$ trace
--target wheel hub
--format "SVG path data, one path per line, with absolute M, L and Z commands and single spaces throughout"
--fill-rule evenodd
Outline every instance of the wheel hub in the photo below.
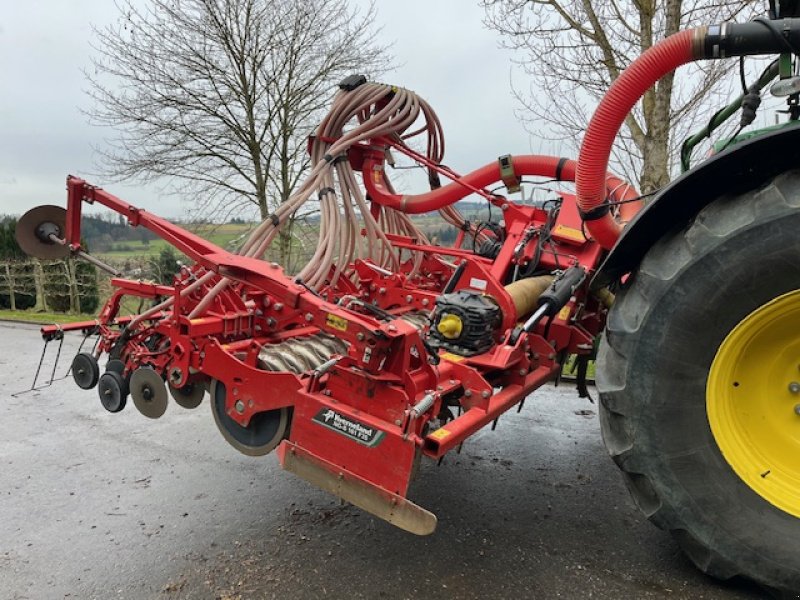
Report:
M 727 336 L 717 352 L 709 373 L 706 395 L 709 424 L 720 451 L 733 470 L 751 489 L 773 505 L 800 519 L 800 396 L 800 335 L 800 290 L 785 294 L 762 306 L 743 319 Z

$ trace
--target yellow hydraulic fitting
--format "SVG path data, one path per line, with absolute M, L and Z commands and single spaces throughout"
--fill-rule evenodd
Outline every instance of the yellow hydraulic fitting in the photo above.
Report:
M 447 313 L 441 317 L 437 326 L 437 330 L 441 335 L 447 339 L 455 339 L 460 336 L 463 328 L 462 320 L 456 315 L 451 313 Z

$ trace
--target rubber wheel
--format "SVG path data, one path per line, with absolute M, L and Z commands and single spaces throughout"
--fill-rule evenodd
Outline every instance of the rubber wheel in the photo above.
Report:
M 122 360 L 116 359 L 109 359 L 106 364 L 105 371 L 114 371 L 122 375 L 123 375 L 125 368 L 125 364 Z
M 117 413 L 124 409 L 126 405 L 128 392 L 126 383 L 123 377 L 117 371 L 107 371 L 99 378 L 98 389 L 98 393 L 101 403 L 106 410 L 112 413 Z
M 610 313 L 598 359 L 597 385 L 601 400 L 600 419 L 605 446 L 621 470 L 636 505 L 658 526 L 672 533 L 691 560 L 704 572 L 723 580 L 742 575 L 777 593 L 800 592 L 800 488 L 795 488 L 794 514 L 778 507 L 736 473 L 732 465 L 742 466 L 729 454 L 724 455 L 708 419 L 716 390 L 707 383 L 720 347 L 737 327 L 770 302 L 800 286 L 800 170 L 782 174 L 763 188 L 737 196 L 721 196 L 705 207 L 689 225 L 672 232 L 656 243 L 624 284 Z M 787 409 L 780 417 L 781 435 L 791 430 L 789 443 L 800 444 L 800 416 Z M 773 349 L 776 356 L 800 339 L 800 329 L 784 334 L 785 346 Z M 794 477 L 800 486 L 800 454 L 795 454 Z M 800 356 L 792 356 L 794 371 L 799 375 Z M 769 372 L 757 374 L 764 386 L 769 383 Z M 754 445 L 770 445 L 764 434 Z M 789 394 L 783 381 L 779 392 Z M 752 420 L 764 417 L 754 412 Z
M 210 404 L 215 421 L 221 433 L 228 443 L 242 453 L 251 456 L 262 456 L 271 452 L 285 437 L 289 422 L 289 414 L 287 408 L 281 408 L 255 414 L 251 419 L 247 427 L 241 426 L 225 412 L 227 389 L 223 382 L 212 379 L 210 387 Z
M 71 371 L 74 381 L 81 389 L 88 390 L 94 388 L 97 384 L 100 376 L 98 363 L 93 354 L 82 352 L 76 355 L 72 362 Z

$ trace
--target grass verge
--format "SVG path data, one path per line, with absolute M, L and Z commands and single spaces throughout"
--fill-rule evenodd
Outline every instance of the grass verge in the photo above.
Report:
M 89 314 L 72 314 L 56 313 L 38 312 L 23 310 L 14 311 L 7 309 L 0 309 L 0 320 L 14 321 L 45 324 L 62 323 L 69 323 L 83 321 L 94 320 L 97 315 Z

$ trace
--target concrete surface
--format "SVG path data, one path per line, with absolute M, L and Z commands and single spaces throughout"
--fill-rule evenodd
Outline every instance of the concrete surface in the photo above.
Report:
M 256 459 L 237 454 L 217 432 L 206 401 L 194 412 L 171 405 L 164 418 L 153 422 L 139 415 L 132 406 L 116 416 L 102 410 L 95 391 L 83 392 L 69 379 L 43 390 L 12 398 L 11 393 L 29 386 L 41 346 L 36 326 L 1 324 L 0 335 L 0 599 L 98 598 L 491 598 L 759 598 L 758 591 L 743 583 L 722 585 L 703 576 L 689 564 L 669 535 L 654 528 L 638 514 L 601 443 L 595 408 L 567 387 L 542 389 L 529 399 L 521 414 L 509 413 L 494 432 L 482 431 L 440 466 L 426 460 L 410 497 L 439 516 L 438 532 L 424 539 L 407 534 L 335 500 L 280 469 L 274 456 Z M 66 338 L 59 375 L 64 373 L 79 341 L 77 337 Z

